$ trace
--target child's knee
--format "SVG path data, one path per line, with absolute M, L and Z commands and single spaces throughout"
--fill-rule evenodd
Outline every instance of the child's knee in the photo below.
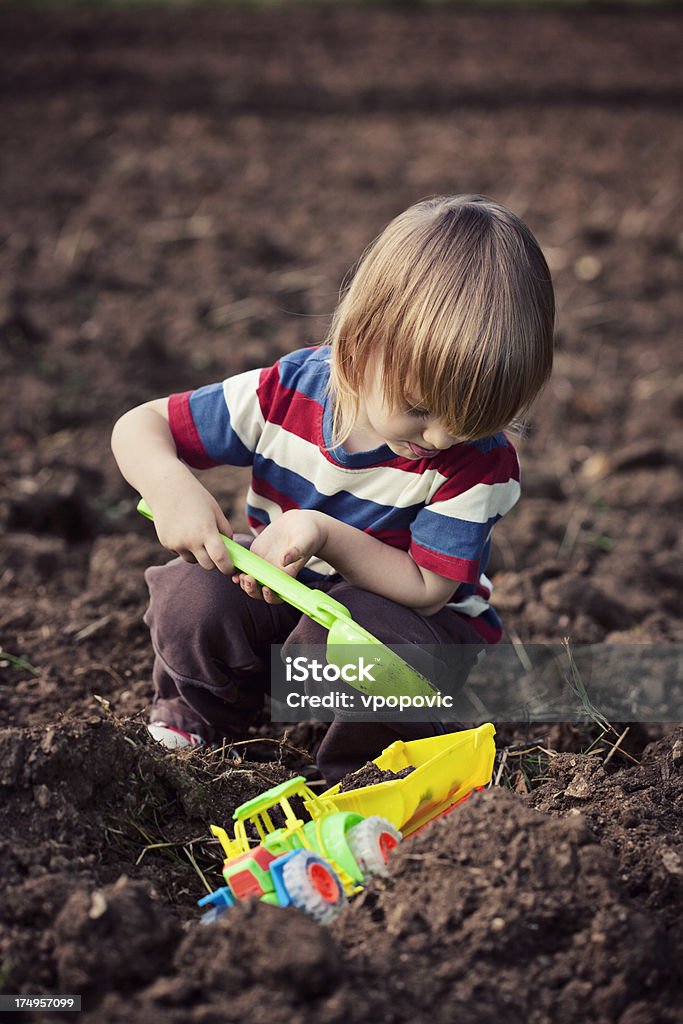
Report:
M 217 571 L 208 571 L 195 564 L 187 563 L 178 558 L 162 566 L 149 567 L 144 574 L 150 595 L 150 603 L 143 620 L 155 632 L 171 633 L 175 637 L 193 635 L 205 629 L 211 629 L 214 622 L 230 615 L 230 607 L 242 597 L 241 593 L 231 580 Z
M 363 625 L 372 631 L 372 622 L 376 617 L 379 609 L 385 606 L 395 605 L 391 600 L 343 581 L 332 588 L 330 594 L 348 609 L 352 617 L 359 625 Z
M 385 643 L 426 643 L 435 642 L 434 634 L 425 621 L 416 611 L 396 603 L 389 598 L 356 587 L 345 581 L 331 588 L 330 595 L 347 608 L 356 623 L 367 630 L 377 639 Z

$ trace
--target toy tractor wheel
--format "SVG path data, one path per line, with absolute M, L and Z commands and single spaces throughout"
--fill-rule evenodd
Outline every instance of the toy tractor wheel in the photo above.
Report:
M 351 853 L 366 879 L 376 875 L 388 877 L 389 873 L 387 861 L 391 851 L 402 838 L 401 833 L 386 819 L 380 816 L 370 816 L 351 828 L 346 835 L 346 840 Z
M 345 893 L 340 879 L 328 861 L 311 851 L 302 850 L 290 859 L 283 867 L 282 881 L 293 905 L 303 910 L 320 923 L 326 923 L 333 919 L 347 902 Z

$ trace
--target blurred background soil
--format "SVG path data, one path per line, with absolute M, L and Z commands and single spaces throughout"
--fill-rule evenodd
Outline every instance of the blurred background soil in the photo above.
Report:
M 204 890 L 192 860 L 217 884 L 218 854 L 205 837 L 209 820 L 225 821 L 236 804 L 307 763 L 321 727 L 300 725 L 280 737 L 266 722 L 240 751 L 242 762 L 159 755 L 138 722 L 148 700 L 151 653 L 144 625 L 144 566 L 167 559 L 113 463 L 108 438 L 115 417 L 140 401 L 218 380 L 322 339 L 345 273 L 388 219 L 418 199 L 447 191 L 493 195 L 527 220 L 547 254 L 556 284 L 559 311 L 557 368 L 521 445 L 524 500 L 498 527 L 490 575 L 511 640 L 673 644 L 682 640 L 683 559 L 681 445 L 683 434 L 681 131 L 683 20 L 676 10 L 489 10 L 298 7 L 272 10 L 0 11 L 0 389 L 0 645 L 0 844 L 6 885 L 0 905 L 0 992 L 83 991 L 86 1020 L 450 1021 L 476 1013 L 480 1021 L 680 1021 L 683 739 L 676 730 L 633 733 L 607 764 L 578 729 L 500 730 L 499 741 L 547 750 L 533 787 L 522 770 L 499 774 L 517 792 L 488 791 L 399 850 L 394 880 L 368 890 L 332 929 L 324 930 L 295 912 L 244 906 L 214 929 L 197 930 L 194 902 Z M 244 471 L 219 470 L 208 479 L 238 528 L 243 525 Z

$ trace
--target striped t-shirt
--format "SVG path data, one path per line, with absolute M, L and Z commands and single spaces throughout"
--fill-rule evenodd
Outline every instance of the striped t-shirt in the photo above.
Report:
M 353 526 L 390 545 L 409 552 L 416 564 L 454 582 L 454 593 L 448 605 L 471 619 L 472 626 L 489 642 L 497 642 L 502 632 L 499 619 L 489 602 L 492 587 L 485 574 L 494 524 L 514 505 L 520 494 L 517 453 L 503 433 L 473 442 L 460 443 L 426 459 L 408 459 L 395 455 L 386 444 L 367 452 L 349 452 L 333 445 L 331 400 L 328 391 L 330 350 L 326 347 L 302 349 L 285 356 L 269 368 L 251 370 L 215 384 L 169 398 L 169 422 L 179 457 L 194 468 L 205 469 L 220 465 L 252 466 L 252 477 L 247 499 L 247 519 L 256 534 L 289 508 L 315 509 Z M 313 557 L 299 575 L 308 583 L 338 575 L 332 566 Z

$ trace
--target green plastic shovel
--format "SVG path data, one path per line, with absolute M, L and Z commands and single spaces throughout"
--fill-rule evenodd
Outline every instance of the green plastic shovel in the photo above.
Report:
M 371 674 L 375 682 L 347 680 L 351 686 L 366 694 L 401 697 L 432 696 L 439 691 L 423 676 L 364 628 L 355 622 L 347 608 L 337 600 L 318 590 L 314 590 L 243 546 L 221 534 L 222 539 L 234 565 L 240 571 L 251 576 L 283 600 L 328 630 L 327 661 L 341 669 L 352 663 L 358 664 L 361 654 L 367 664 L 372 663 Z M 142 498 L 137 505 L 138 511 L 152 521 L 153 515 L 146 502 Z

